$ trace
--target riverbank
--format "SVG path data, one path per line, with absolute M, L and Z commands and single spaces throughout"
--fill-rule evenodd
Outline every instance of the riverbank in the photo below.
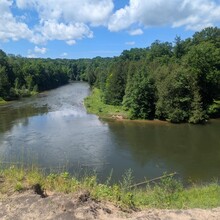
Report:
M 22 98 L 32 97 L 37 95 L 41 93 L 34 91 L 25 91 L 25 92 L 18 94 L 17 94 L 12 98 L 11 96 L 10 99 L 8 99 L 4 100 L 4 99 L 0 97 L 0 105 L 3 105 L 8 103 L 12 101 L 16 101 Z
M 20 193 L 16 193 L 0 200 L 0 219 L 5 220 L 13 220 L 15 219 L 26 220 L 59 219 L 67 220 L 65 219 L 83 220 L 87 219 L 91 220 L 95 219 L 102 220 L 112 219 L 117 220 L 121 220 L 125 219 L 134 220 L 148 219 L 153 220 L 193 220 L 220 220 L 220 208 L 208 209 L 189 209 L 181 210 L 151 209 L 133 210 L 123 209 L 109 202 L 102 202 L 92 199 L 86 191 L 75 194 L 52 193 L 45 198 L 43 198 L 30 190 Z
M 88 113 L 95 114 L 102 118 L 109 118 L 120 119 L 120 120 L 129 118 L 129 112 L 124 110 L 122 107 L 123 106 L 118 106 L 108 105 L 103 102 L 101 98 L 101 93 L 99 89 L 95 88 L 93 88 L 93 89 L 90 96 L 86 97 L 84 100 L 84 104 L 86 108 Z
M 0 98 L 0 105 L 6 104 L 7 103 L 4 99 Z
M 132 183 L 132 177 L 130 172 L 125 173 L 122 179 L 118 184 L 110 185 L 109 182 L 110 178 L 103 184 L 99 183 L 95 175 L 78 178 L 71 176 L 66 171 L 59 174 L 52 174 L 46 175 L 38 169 L 33 167 L 29 170 L 22 168 L 17 168 L 13 166 L 7 169 L 1 169 L 0 174 L 0 219 L 16 219 L 19 215 L 19 219 L 101 219 L 161 219 L 179 220 L 196 219 L 200 220 L 204 219 L 220 219 L 220 202 L 220 187 L 217 183 L 213 183 L 206 186 L 196 186 L 194 185 L 189 188 L 183 188 L 180 182 L 169 176 L 156 183 L 144 187 L 140 189 L 129 187 Z
M 123 106 L 118 106 L 108 105 L 103 102 L 101 96 L 101 92 L 99 89 L 95 88 L 93 88 L 91 94 L 87 97 L 84 100 L 84 105 L 88 113 L 97 115 L 98 116 L 103 119 L 110 119 L 122 121 L 131 121 L 129 111 L 125 111 L 123 108 Z M 134 119 L 133 118 L 132 122 L 145 123 L 162 124 L 166 124 L 170 122 L 154 119 L 154 120 Z
M 130 112 L 125 110 L 122 106 L 118 106 L 108 105 L 103 102 L 101 96 L 101 91 L 98 89 L 94 87 L 90 96 L 86 97 L 84 100 L 84 104 L 88 113 L 94 114 L 99 116 L 100 118 L 111 119 L 129 121 L 131 117 L 130 116 Z M 219 118 L 220 106 L 220 101 L 216 100 L 210 107 L 208 112 L 211 118 Z M 132 119 L 133 122 L 158 123 L 162 124 L 167 123 L 169 123 L 169 121 L 156 119 L 151 120 L 139 119 Z
M 0 174 L 0 190 L 1 198 L 12 195 L 17 192 L 23 193 L 30 189 L 42 197 L 46 197 L 52 193 L 77 194 L 82 191 L 86 191 L 91 199 L 104 202 L 110 202 L 116 206 L 125 209 L 132 210 L 149 208 L 170 209 L 213 208 L 220 207 L 220 185 L 216 182 L 211 183 L 208 185 L 193 185 L 190 187 L 184 188 L 180 181 L 176 180 L 172 175 L 168 175 L 158 181 L 151 181 L 139 188 L 134 183 L 131 171 L 127 171 L 119 182 L 114 184 L 110 184 L 111 176 L 103 183 L 98 182 L 96 175 L 84 175 L 80 177 L 71 176 L 68 172 L 63 172 L 58 174 L 52 173 L 47 175 L 43 173 L 43 171 L 33 167 L 29 169 L 17 168 L 12 166 L 12 167 L 5 169 L 1 169 Z

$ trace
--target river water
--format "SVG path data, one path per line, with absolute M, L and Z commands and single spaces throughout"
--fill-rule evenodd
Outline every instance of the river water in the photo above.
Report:
M 87 114 L 83 104 L 83 100 L 90 92 L 88 83 L 76 82 L 41 94 L 37 96 L 16 101 L 0 107 L 0 160 L 2 164 L 12 164 L 16 163 L 26 165 L 34 164 L 51 171 L 62 170 L 67 170 L 73 174 L 88 171 L 95 170 L 100 180 L 104 181 L 113 170 L 113 180 L 118 180 L 131 167 L 136 182 L 143 180 L 145 176 L 150 179 L 161 175 L 165 172 L 169 173 L 174 172 L 178 172 L 180 177 L 184 180 L 198 181 L 206 182 L 220 177 L 219 169 L 220 165 L 220 120 L 212 120 L 205 125 L 180 124 L 180 125 L 156 122 L 147 122 L 125 121 L 103 120 L 92 114 Z

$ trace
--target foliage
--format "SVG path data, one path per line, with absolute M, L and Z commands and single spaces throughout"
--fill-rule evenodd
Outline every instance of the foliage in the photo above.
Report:
M 158 99 L 156 105 L 156 114 L 158 118 L 162 119 L 166 119 L 172 122 L 179 122 L 184 121 L 188 117 L 188 113 L 187 109 L 190 102 L 189 95 L 189 87 L 187 78 L 185 77 L 186 75 L 184 71 L 174 67 L 175 66 L 163 66 L 160 68 L 158 68 L 158 75 L 156 79 L 158 83 L 157 82 Z
M 183 187 L 181 183 L 177 180 L 173 179 L 173 177 L 167 177 L 163 179 L 162 179 L 160 183 L 153 187 L 154 194 L 153 197 L 156 207 L 157 205 L 161 208 L 165 208 L 170 207 L 177 205 L 179 205 L 178 203 L 180 199 L 181 195 L 183 191 Z M 179 208 L 181 208 L 180 206 Z
M 10 168 L 0 170 L 1 181 L 0 186 L 0 193 L 7 194 L 17 191 L 21 191 L 29 189 L 38 184 L 42 188 L 44 192 L 51 191 L 67 193 L 74 193 L 83 190 L 88 190 L 94 199 L 110 201 L 122 207 L 135 208 L 133 207 L 141 208 L 145 207 L 152 208 L 175 208 L 179 209 L 192 208 L 209 208 L 218 207 L 220 204 L 219 192 L 220 194 L 220 187 L 218 183 L 214 182 L 204 186 L 194 185 L 190 187 L 184 188 L 180 181 L 170 176 L 162 179 L 160 182 L 152 184 L 142 188 L 130 188 L 131 184 L 133 184 L 133 179 L 131 170 L 129 170 L 122 176 L 122 180 L 120 183 L 116 183 L 112 185 L 108 184 L 99 183 L 96 175 L 84 176 L 78 179 L 67 172 L 44 174 L 42 171 L 35 167 L 28 169 L 11 166 Z
M 82 60 L 80 61 L 56 59 L 55 60 L 49 59 L 41 59 L 25 58 L 18 56 L 8 56 L 0 49 L 0 97 L 6 100 L 10 100 L 32 95 L 45 90 L 49 90 L 68 83 L 69 80 L 79 80 L 88 63 L 87 60 Z
M 95 87 L 92 91 L 91 95 L 85 98 L 84 100 L 84 104 L 88 112 L 91 113 L 96 114 L 102 117 L 107 117 L 115 115 L 119 115 L 123 117 L 123 118 L 127 118 L 128 116 L 128 112 L 127 112 L 124 110 L 123 110 L 122 106 L 118 106 L 108 105 L 104 103 L 102 99 L 100 90 L 96 88 Z
M 148 76 L 146 68 L 140 69 L 137 67 L 141 64 L 139 63 L 135 64 L 135 62 L 130 68 L 130 69 L 127 82 L 123 104 L 125 108 L 130 110 L 130 114 L 131 118 L 135 118 L 150 119 L 154 118 L 155 106 L 155 91 L 154 80 Z M 135 69 L 134 73 L 131 71 Z
M 7 102 L 0 97 L 0 106 L 2 104 L 6 104 Z
M 114 63 L 110 70 L 110 73 L 106 81 L 106 83 L 104 93 L 104 99 L 106 103 L 106 104 L 115 105 L 121 105 L 125 93 L 126 77 L 127 67 L 127 63 L 125 62 L 116 62 L 118 63 Z
M 103 94 L 103 100 L 106 104 L 117 105 L 123 105 L 124 109 L 130 112 L 130 118 L 135 119 L 152 119 L 156 118 L 170 121 L 176 123 L 183 122 L 198 123 L 202 123 L 207 120 L 209 116 L 214 117 L 218 117 L 219 113 L 218 107 L 214 101 L 220 99 L 220 51 L 219 47 L 220 31 L 218 27 L 214 28 L 210 27 L 194 34 L 193 37 L 182 41 L 180 37 L 176 37 L 174 44 L 167 42 L 154 41 L 149 48 L 142 49 L 134 48 L 129 51 L 125 50 L 118 58 L 114 58 L 105 68 L 104 72 L 102 68 L 103 79 L 99 74 L 99 79 L 93 84 L 101 89 L 101 94 Z
M 192 46 L 189 52 L 185 57 L 187 65 L 191 74 L 195 75 L 197 83 L 199 87 L 199 92 L 201 96 L 201 100 L 203 104 L 204 109 L 209 105 L 213 103 L 213 100 L 218 98 L 220 93 L 220 58 L 219 60 L 220 54 L 220 48 L 216 47 L 213 43 L 205 41 L 200 43 L 195 46 Z
M 19 97 L 32 95 L 42 91 L 52 89 L 65 84 L 73 80 L 86 80 L 92 86 L 94 86 L 100 90 L 100 99 L 94 104 L 90 102 L 89 111 L 103 115 L 117 112 L 121 112 L 122 107 L 130 113 L 130 118 L 135 119 L 152 119 L 157 118 L 177 123 L 180 122 L 203 123 L 208 117 L 219 117 L 219 108 L 215 101 L 220 99 L 220 29 L 217 27 L 209 27 L 184 40 L 177 36 L 173 43 L 156 41 L 146 48 L 135 48 L 123 51 L 119 57 L 109 58 L 96 57 L 92 59 L 80 59 L 76 60 L 60 59 L 42 59 L 24 58 L 19 56 L 7 55 L 0 49 L 0 98 L 7 100 L 17 99 Z
M 215 118 L 220 117 L 220 101 L 218 101 L 214 100 L 213 104 L 209 106 L 208 111 L 208 113 L 210 116 Z

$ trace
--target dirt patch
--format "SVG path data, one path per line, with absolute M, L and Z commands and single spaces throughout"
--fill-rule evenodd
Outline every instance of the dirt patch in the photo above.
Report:
M 117 120 L 124 120 L 124 117 L 121 115 L 112 115 L 111 118 Z
M 119 208 L 110 203 L 105 202 L 101 202 L 91 199 L 89 192 L 85 191 L 75 194 L 68 194 L 50 193 L 48 192 L 45 198 L 31 190 L 20 193 L 16 193 L 6 198 L 1 197 L 0 204 L 0 219 L 5 220 L 17 220 L 42 219 L 69 220 L 67 219 L 76 220 L 86 219 L 91 220 L 96 219 L 105 220 L 109 219 L 120 220 L 124 219 L 141 220 L 206 220 L 220 220 L 220 208 L 204 210 L 200 209 L 182 210 L 159 210 L 155 209 L 138 211 L 131 210 L 127 211 L 123 211 Z

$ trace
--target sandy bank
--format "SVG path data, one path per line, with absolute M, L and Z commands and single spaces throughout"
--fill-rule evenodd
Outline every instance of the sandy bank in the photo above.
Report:
M 60 219 L 64 220 L 69 219 L 81 220 L 90 219 L 98 219 L 102 220 L 111 219 L 119 220 L 123 219 L 142 220 L 146 219 L 153 220 L 199 220 L 216 220 L 220 219 L 220 208 L 210 209 L 205 210 L 201 209 L 177 210 L 160 210 L 156 209 L 134 210 L 124 210 L 110 203 L 102 202 L 91 199 L 89 193 L 85 191 L 77 194 L 65 194 L 51 193 L 47 192 L 48 196 L 44 198 L 30 190 L 20 193 L 16 193 L 0 199 L 0 219 L 5 220 L 13 220 L 17 219 L 21 220 L 38 219 Z

